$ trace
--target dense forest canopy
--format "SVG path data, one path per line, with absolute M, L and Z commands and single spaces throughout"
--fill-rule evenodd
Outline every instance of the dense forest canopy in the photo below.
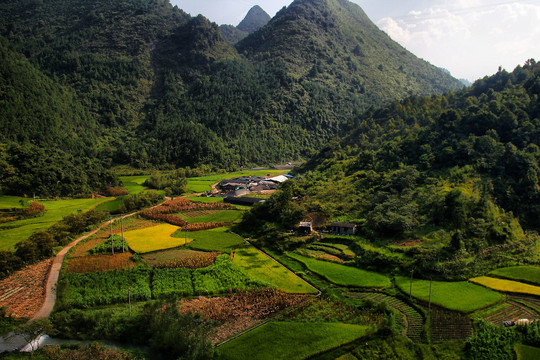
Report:
M 461 87 L 460 83 L 447 74 L 419 59 L 392 41 L 371 22 L 357 5 L 341 0 L 298 0 L 278 13 L 272 21 L 234 47 L 225 41 L 218 26 L 201 16 L 193 18 L 165 0 L 128 0 L 117 2 L 72 0 L 68 1 L 5 0 L 0 3 L 0 30 L 2 53 L 1 103 L 2 150 L 17 146 L 36 147 L 46 163 L 51 149 L 92 161 L 104 168 L 122 164 L 145 168 L 211 165 L 224 168 L 306 159 L 344 129 L 353 118 L 371 106 L 378 107 L 395 99 L 413 95 L 429 95 Z M 32 184 L 12 186 L 14 177 L 7 183 L 1 175 L 2 189 L 6 193 L 33 192 Z M 56 190 L 45 191 L 52 181 L 42 177 L 37 180 L 46 195 L 58 194 Z M 4 152 L 2 158 L 13 168 L 12 155 Z M 77 192 L 100 185 L 85 183 Z M 70 195 L 65 188 L 60 193 Z
M 243 229 L 271 234 L 272 227 L 260 221 L 273 223 L 277 228 L 290 229 L 303 219 L 328 219 L 319 226 L 335 221 L 351 222 L 360 225 L 360 233 L 375 244 L 385 247 L 399 241 L 411 241 L 421 247 L 411 248 L 408 260 L 382 249 L 365 255 L 362 266 L 372 266 L 375 259 L 381 267 L 409 268 L 413 266 L 449 279 L 466 278 L 497 266 L 535 259 L 534 232 L 539 230 L 540 205 L 540 102 L 540 65 L 531 59 L 523 66 L 519 66 L 511 73 L 501 70 L 493 76 L 478 80 L 471 88 L 432 97 L 411 97 L 378 110 L 369 111 L 357 117 L 345 136 L 335 139 L 295 172 L 299 181 L 288 186 L 244 218 Z M 267 240 L 271 245 L 281 248 L 289 246 L 273 234 Z

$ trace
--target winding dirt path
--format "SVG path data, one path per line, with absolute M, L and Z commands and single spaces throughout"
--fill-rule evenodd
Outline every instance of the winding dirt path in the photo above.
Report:
M 95 234 L 105 226 L 109 225 L 114 219 L 106 222 L 91 232 L 80 237 L 75 240 L 59 252 L 54 259 L 50 271 L 46 286 L 45 300 L 41 308 L 34 316 L 31 320 L 48 317 L 53 310 L 56 300 L 56 287 L 63 262 L 65 256 L 69 250 L 83 240 Z

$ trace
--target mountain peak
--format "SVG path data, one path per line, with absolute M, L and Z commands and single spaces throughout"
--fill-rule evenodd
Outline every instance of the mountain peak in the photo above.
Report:
M 426 95 L 459 88 L 461 84 L 455 79 L 412 54 L 394 41 L 374 24 L 367 16 L 360 6 L 347 0 L 296 0 L 287 7 L 280 10 L 266 26 L 237 44 L 237 49 L 250 59 L 258 61 L 270 58 L 272 62 L 280 58 L 290 72 L 309 81 L 333 87 L 348 87 L 351 93 L 364 97 L 376 97 L 377 101 L 386 102 L 412 95 Z M 403 85 L 396 88 L 395 83 Z
M 269 22 L 271 18 L 260 6 L 256 5 L 251 8 L 246 16 L 240 23 L 237 27 L 237 29 L 248 33 L 252 33 L 258 30 Z

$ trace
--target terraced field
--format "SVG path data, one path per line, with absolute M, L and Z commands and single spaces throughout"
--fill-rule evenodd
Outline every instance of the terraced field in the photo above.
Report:
M 514 300 L 507 300 L 503 306 L 499 307 L 496 312 L 493 313 L 484 319 L 498 326 L 502 326 L 504 321 L 516 320 L 525 318 L 526 319 L 534 319 L 539 318 L 538 313 Z
M 363 292 L 355 293 L 348 293 L 347 295 L 352 298 L 369 299 L 378 302 L 384 302 L 404 315 L 405 321 L 404 325 L 406 329 L 406 334 L 412 341 L 419 342 L 421 341 L 421 337 L 423 330 L 423 325 L 424 321 L 422 315 L 416 310 L 404 302 L 395 297 L 381 293 L 373 292 Z
M 471 320 L 468 315 L 462 313 L 457 311 L 452 311 L 439 307 L 434 306 L 431 310 L 431 333 L 433 342 L 456 341 L 464 341 L 471 337 L 473 333 L 473 325 Z

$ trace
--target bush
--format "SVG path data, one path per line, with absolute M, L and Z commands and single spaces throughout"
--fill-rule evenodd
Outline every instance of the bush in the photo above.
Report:
M 515 359 L 514 344 L 519 338 L 518 334 L 512 328 L 503 328 L 495 326 L 484 321 L 476 323 L 474 336 L 466 342 L 465 350 L 469 359 L 478 360 L 501 360 L 506 359 L 511 360 Z
M 125 213 L 134 211 L 153 206 L 164 200 L 164 196 L 155 192 L 149 191 L 144 191 L 138 194 L 127 195 L 123 200 L 123 203 L 120 207 L 120 212 Z
M 107 187 L 104 191 L 107 196 L 115 197 L 124 196 L 129 194 L 128 190 L 124 188 L 120 188 Z
M 540 321 L 537 320 L 528 325 L 517 326 L 517 330 L 522 333 L 523 337 L 523 343 L 526 345 L 532 346 L 540 348 Z

